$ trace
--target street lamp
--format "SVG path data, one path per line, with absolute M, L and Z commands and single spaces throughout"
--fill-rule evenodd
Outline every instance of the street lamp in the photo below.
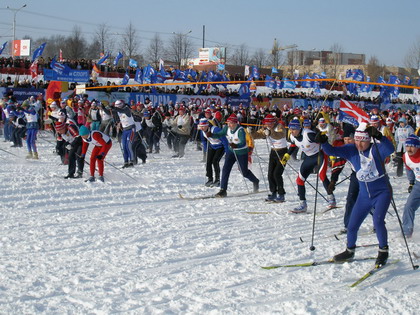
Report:
M 13 11 L 14 15 L 13 22 L 13 40 L 12 57 L 14 60 L 15 55 L 14 50 L 14 42 L 16 38 L 16 34 L 15 36 L 16 30 L 16 16 L 19 11 L 27 6 L 25 3 L 23 6 L 17 9 L 15 8 L 10 8 L 8 5 L 6 8 L 12 11 Z

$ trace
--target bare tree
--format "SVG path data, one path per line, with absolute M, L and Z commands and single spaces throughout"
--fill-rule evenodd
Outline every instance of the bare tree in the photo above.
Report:
M 234 65 L 240 66 L 244 66 L 248 64 L 250 61 L 248 48 L 246 44 L 241 44 L 240 46 L 235 49 L 234 50 L 233 54 L 231 57 L 232 60 Z
M 420 37 L 417 38 L 417 39 L 412 45 L 406 55 L 404 61 L 404 65 L 408 68 L 420 69 Z
M 371 79 L 372 82 L 376 82 L 379 76 L 384 75 L 385 67 L 384 65 L 381 65 L 377 57 L 375 56 L 371 56 L 367 64 L 366 73 Z
M 343 52 L 343 47 L 338 43 L 334 43 L 330 48 L 331 52 L 328 56 L 328 65 L 326 70 L 327 76 L 333 78 L 337 78 L 339 71 L 339 67 L 342 63 L 341 57 Z
M 153 65 L 156 69 L 159 67 L 159 60 L 163 58 L 164 46 L 163 42 L 160 37 L 159 34 L 156 33 L 150 42 L 149 46 L 148 46 L 146 54 L 147 55 L 146 60 L 146 62 Z
M 131 58 L 135 57 L 139 54 L 139 50 L 140 42 L 137 35 L 137 32 L 132 23 L 130 22 L 122 36 L 122 45 L 124 52 L 124 56 Z
M 82 34 L 81 28 L 79 26 L 75 25 L 73 28 L 72 34 L 68 37 L 66 41 L 66 45 L 65 49 L 66 53 L 70 59 L 80 59 L 85 57 L 86 41 Z
M 104 54 L 107 52 L 112 50 L 114 46 L 114 42 L 110 39 L 111 34 L 110 33 L 110 29 L 108 25 L 104 23 L 99 24 L 94 36 L 94 41 L 99 44 L 99 51 Z
M 260 48 L 254 53 L 251 59 L 252 64 L 257 66 L 259 69 L 267 64 L 267 56 L 264 50 L 265 49 Z
M 178 33 L 174 33 L 174 35 L 170 38 L 168 46 L 166 50 L 167 57 L 173 62 L 180 68 L 186 60 L 192 57 L 193 53 L 193 45 L 190 39 L 186 34 Z

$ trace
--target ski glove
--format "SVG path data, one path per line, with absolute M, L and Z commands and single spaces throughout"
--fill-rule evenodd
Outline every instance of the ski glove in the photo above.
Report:
M 377 140 L 381 140 L 383 136 L 381 132 L 375 127 L 371 126 L 368 126 L 365 131 L 370 135 L 368 136 L 375 138 Z
M 233 149 L 238 147 L 238 145 L 234 143 L 229 143 L 229 146 Z
M 284 166 L 286 165 L 288 160 L 290 159 L 290 155 L 287 153 L 285 153 L 282 158 L 281 161 L 280 161 L 283 166 Z
M 104 158 L 104 154 L 102 153 L 98 155 L 95 157 L 99 160 L 103 160 Z
M 86 154 L 82 154 L 81 153 L 80 158 L 84 159 Z
M 205 133 L 208 138 L 209 136 L 209 138 L 213 135 L 211 131 L 208 131 Z
M 327 142 L 328 140 L 328 139 L 327 135 L 321 132 L 318 132 L 315 137 L 315 141 L 322 144 Z
M 408 188 L 408 193 L 411 193 L 412 190 L 414 185 L 412 184 L 410 184 Z

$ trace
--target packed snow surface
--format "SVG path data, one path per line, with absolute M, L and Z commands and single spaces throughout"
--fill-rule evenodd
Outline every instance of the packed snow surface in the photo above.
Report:
M 217 192 L 218 188 L 207 188 L 202 154 L 192 142 L 187 145 L 186 158 L 172 159 L 172 153 L 162 141 L 160 154 L 150 154 L 147 163 L 131 169 L 121 169 L 123 161 L 119 145 L 115 143 L 106 159 L 105 182 L 84 183 L 84 179 L 63 179 L 68 169 L 54 153 L 54 137 L 43 130 L 38 138 L 40 160 L 25 160 L 26 149 L 10 148 L 10 143 L 0 142 L 0 192 L 0 314 L 271 314 L 420 314 L 420 271 L 413 270 L 394 209 L 390 207 L 386 222 L 389 234 L 390 259 L 400 259 L 353 289 L 348 286 L 373 267 L 373 260 L 320 266 L 263 270 L 261 266 L 307 262 L 324 260 L 345 249 L 345 235 L 334 237 L 343 227 L 343 216 L 348 180 L 338 186 L 335 193 L 340 208 L 321 214 L 326 208 L 325 201 L 319 196 L 314 217 L 315 191 L 307 184 L 308 214 L 294 214 L 287 212 L 297 204 L 295 172 L 287 166 L 284 177 L 287 194 L 284 204 L 269 204 L 264 201 L 267 192 L 235 198 L 253 187 L 243 179 L 235 165 L 229 183 L 228 198 L 187 200 L 179 197 L 208 196 Z M 252 170 L 260 179 L 260 190 L 265 190 L 268 151 L 265 140 L 257 140 Z M 407 196 L 407 177 L 395 178 L 395 168 L 389 165 L 388 170 L 394 190 L 394 197 L 400 216 Z M 358 245 L 377 244 L 376 235 L 371 233 L 372 221 L 369 216 L 360 228 Z M 420 262 L 413 254 L 420 255 L 420 223 L 417 216 L 414 237 L 408 241 L 415 265 Z M 356 257 L 377 257 L 377 246 L 357 248 Z M 315 217 L 314 251 L 309 250 Z M 290 166 L 298 170 L 300 161 L 290 161 Z M 350 174 L 350 169 L 346 166 L 340 180 Z M 308 180 L 315 186 L 315 175 L 311 175 Z

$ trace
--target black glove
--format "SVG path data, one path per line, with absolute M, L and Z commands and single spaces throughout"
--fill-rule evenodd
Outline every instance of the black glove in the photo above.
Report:
M 328 140 L 328 139 L 327 135 L 323 134 L 322 132 L 318 132 L 315 137 L 315 141 L 322 144 L 327 142 Z
M 167 129 L 170 130 L 172 129 L 172 126 L 168 126 Z
M 237 144 L 233 143 L 229 143 L 229 146 L 232 148 L 236 148 L 239 146 Z
M 336 181 L 332 180 L 328 186 L 327 192 L 329 195 L 333 193 L 335 189 Z
M 179 128 L 177 129 L 182 129 L 183 126 L 181 125 L 176 126 Z
M 371 126 L 368 126 L 365 131 L 370 135 L 368 136 L 375 138 L 377 140 L 381 140 L 383 136 L 381 132 L 375 127 Z
M 412 190 L 414 185 L 412 184 L 410 184 L 408 188 L 408 193 L 411 193 Z
M 209 138 L 213 135 L 211 131 L 208 131 L 205 133 L 208 138 L 209 136 Z
M 103 160 L 104 156 L 103 154 L 100 154 L 95 157 L 99 160 Z

